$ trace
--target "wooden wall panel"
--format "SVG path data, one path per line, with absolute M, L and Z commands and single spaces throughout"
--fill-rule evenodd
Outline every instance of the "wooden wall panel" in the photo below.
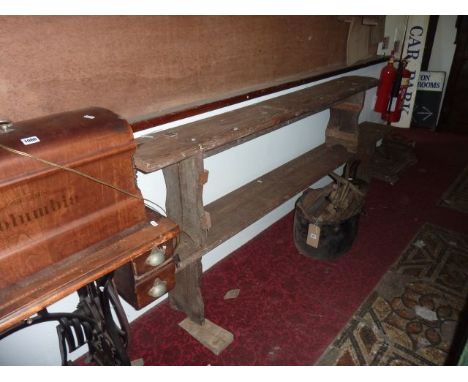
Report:
M 132 121 L 155 115 L 185 106 L 223 98 L 288 80 L 341 67 L 346 64 L 346 44 L 349 25 L 334 16 L 81 16 L 2 16 L 0 20 L 0 44 L 3 48 L 0 63 L 0 115 L 17 120 L 93 105 L 109 108 Z

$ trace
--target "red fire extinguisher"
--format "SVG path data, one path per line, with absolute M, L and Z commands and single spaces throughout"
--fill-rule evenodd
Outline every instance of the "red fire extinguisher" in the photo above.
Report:
M 386 66 L 382 70 L 380 74 L 379 84 L 377 89 L 376 100 L 374 107 L 374 111 L 381 113 L 383 113 L 387 111 L 388 106 L 390 99 L 393 86 L 396 78 L 397 72 L 394 66 L 394 57 L 393 52 Z
M 407 64 L 407 60 L 401 60 L 399 63 L 399 67 L 396 74 L 396 79 L 395 79 L 393 88 L 390 95 L 390 99 L 386 109 L 382 114 L 382 119 L 386 120 L 388 123 L 397 122 L 400 120 L 406 93 L 409 86 L 411 72 L 406 68 Z

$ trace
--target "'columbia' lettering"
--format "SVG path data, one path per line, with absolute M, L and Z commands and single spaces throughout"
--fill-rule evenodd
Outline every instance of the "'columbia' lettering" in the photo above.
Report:
M 42 218 L 50 214 L 67 208 L 76 204 L 78 200 L 77 196 L 73 195 L 69 197 L 62 195 L 60 199 L 50 199 L 48 203 L 44 206 L 38 207 L 31 211 L 27 211 L 19 213 L 14 214 L 10 213 L 5 217 L 0 218 L 0 232 L 3 232 L 15 227 L 17 227 Z

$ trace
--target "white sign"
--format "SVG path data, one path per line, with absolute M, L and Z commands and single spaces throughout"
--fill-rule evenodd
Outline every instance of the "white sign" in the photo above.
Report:
M 34 144 L 40 142 L 39 138 L 36 136 L 30 136 L 32 137 L 22 138 L 21 141 L 24 145 L 29 145 Z
M 424 50 L 428 24 L 430 16 L 409 16 L 405 42 L 404 43 L 403 58 L 407 60 L 408 64 L 406 68 L 411 72 L 409 84 L 404 100 L 400 121 L 392 125 L 406 128 L 410 127 L 417 87 L 417 78 L 418 80 Z
M 445 72 L 431 72 L 421 71 L 419 77 L 419 82 L 418 80 L 417 90 L 426 91 L 442 92 L 444 83 L 445 76 Z

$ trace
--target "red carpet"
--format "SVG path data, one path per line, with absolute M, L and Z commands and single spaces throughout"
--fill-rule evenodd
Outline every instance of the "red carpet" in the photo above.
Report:
M 171 310 L 167 302 L 157 307 L 132 323 L 132 337 L 129 351 L 131 359 L 143 358 L 146 365 L 311 365 L 315 362 L 378 282 L 389 267 L 397 258 L 425 221 L 456 231 L 468 233 L 468 219 L 466 215 L 437 205 L 439 199 L 468 162 L 468 136 L 439 134 L 423 131 L 406 131 L 405 135 L 417 141 L 416 152 L 419 162 L 404 172 L 394 187 L 378 181 L 372 181 L 367 198 L 365 215 L 361 217 L 358 237 L 351 252 L 334 262 L 317 261 L 297 254 L 292 238 L 292 213 L 285 217 L 204 274 L 202 287 L 206 309 L 206 317 L 234 334 L 234 342 L 219 356 L 215 356 L 178 326 L 185 314 Z M 226 291 L 236 288 L 240 289 L 240 297 L 230 300 L 223 300 Z

